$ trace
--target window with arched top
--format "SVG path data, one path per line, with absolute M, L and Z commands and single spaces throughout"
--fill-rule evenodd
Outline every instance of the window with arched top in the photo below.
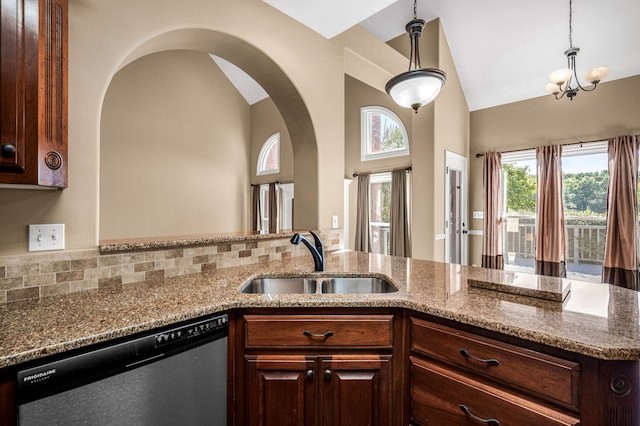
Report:
M 263 145 L 259 154 L 258 158 L 256 171 L 257 175 L 263 175 L 279 173 L 280 169 L 280 134 L 276 133 L 268 138 Z
M 364 161 L 390 157 L 407 155 L 410 153 L 407 132 L 402 122 L 397 115 L 390 110 L 380 106 L 368 106 L 361 108 L 361 160 Z

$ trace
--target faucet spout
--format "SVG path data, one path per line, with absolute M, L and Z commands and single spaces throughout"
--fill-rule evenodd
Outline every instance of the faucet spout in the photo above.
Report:
M 313 237 L 315 246 L 306 238 L 298 233 L 295 233 L 292 237 L 290 241 L 292 244 L 296 245 L 301 242 L 307 247 L 310 252 L 312 256 L 314 261 L 315 271 L 324 271 L 324 252 L 322 243 L 318 235 L 311 231 L 309 231 Z

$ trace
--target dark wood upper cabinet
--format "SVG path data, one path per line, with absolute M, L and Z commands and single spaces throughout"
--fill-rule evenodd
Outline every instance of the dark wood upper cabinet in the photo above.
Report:
M 68 7 L 67 0 L 0 0 L 0 184 L 36 185 L 46 187 L 63 188 L 67 186 L 67 85 Z

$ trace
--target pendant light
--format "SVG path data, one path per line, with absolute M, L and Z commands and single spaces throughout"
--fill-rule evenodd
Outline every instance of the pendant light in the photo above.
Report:
M 571 100 L 576 96 L 579 90 L 587 91 L 594 91 L 598 83 L 608 75 L 608 67 L 596 67 L 586 72 L 583 79 L 594 86 L 587 88 L 583 87 L 579 81 L 577 76 L 575 63 L 577 55 L 580 49 L 572 45 L 572 0 L 569 0 L 569 49 L 564 52 L 567 59 L 568 68 L 553 71 L 548 77 L 550 81 L 545 87 L 547 91 L 553 95 L 557 99 L 562 99 L 565 95 Z M 575 86 L 571 87 L 574 82 Z
M 393 77 L 387 83 L 385 87 L 386 92 L 390 95 L 397 104 L 403 107 L 411 107 L 416 113 L 420 107 L 433 101 L 438 95 L 446 80 L 446 73 L 440 69 L 434 68 L 421 68 L 419 45 L 419 40 L 426 21 L 417 18 L 417 0 L 414 0 L 414 10 L 413 19 L 407 23 L 405 29 L 409 33 L 411 45 L 409 66 L 409 70 Z

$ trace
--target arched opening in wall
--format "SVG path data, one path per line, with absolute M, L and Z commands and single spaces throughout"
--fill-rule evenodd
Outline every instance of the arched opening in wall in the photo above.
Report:
M 124 61 L 112 79 L 104 98 L 101 115 L 100 156 L 100 239 L 243 231 L 249 230 L 250 190 L 252 168 L 248 160 L 250 148 L 247 123 L 251 119 L 248 105 L 232 90 L 228 80 L 207 77 L 207 70 L 215 69 L 215 64 L 207 56 L 212 53 L 231 62 L 253 77 L 268 93 L 284 120 L 292 142 L 294 166 L 293 179 L 299 189 L 297 200 L 302 208 L 297 210 L 296 225 L 315 229 L 318 225 L 317 154 L 315 134 L 308 111 L 300 95 L 282 70 L 263 52 L 236 37 L 208 30 L 185 29 L 162 34 L 136 48 Z

